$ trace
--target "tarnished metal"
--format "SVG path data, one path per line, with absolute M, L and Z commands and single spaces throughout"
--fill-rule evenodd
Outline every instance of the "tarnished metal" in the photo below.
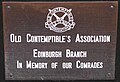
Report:
M 3 2 L 3 18 L 4 26 L 3 24 L 4 32 L 4 44 L 5 66 L 5 78 L 8 80 L 91 80 L 89 79 L 98 80 L 110 80 L 115 78 L 115 61 L 116 47 L 117 25 L 117 15 L 118 5 L 117 1 L 96 1 L 94 2 Z M 42 42 L 35 42 L 35 41 L 39 41 L 38 40 L 34 40 L 34 42 L 31 41 L 32 42 L 27 41 L 27 34 L 30 34 L 30 36 L 64 36 L 66 42 L 57 42 L 55 39 L 54 41 L 50 40 L 50 42 L 43 42 L 42 41 L 44 37 L 40 40 Z M 51 20 L 56 20 L 55 24 L 57 22 L 63 21 L 65 25 L 69 27 L 69 28 L 61 30 L 54 24 L 50 28 L 50 24 L 55 21 L 51 21 L 49 25 L 49 18 L 48 13 L 58 7 L 62 7 L 66 8 L 67 12 L 62 12 L 62 14 L 58 15 L 57 14 L 53 12 L 54 16 L 51 17 Z M 50 57 L 52 58 L 44 57 L 45 58 L 38 57 L 34 57 L 34 49 L 36 49 L 40 51 L 61 51 L 62 53 L 62 57 Z M 86 51 L 88 56 L 84 57 L 67 57 L 64 55 L 68 52 L 65 51 L 68 49 L 72 51 Z M 33 64 L 33 68 L 27 68 L 27 64 L 26 66 L 27 61 L 36 62 L 46 62 L 48 65 L 48 67 L 43 69 L 38 68 L 34 68 Z M 94 38 L 93 38 L 89 41 L 88 39 L 87 42 L 82 42 L 76 41 L 77 37 L 77 35 L 82 36 L 81 39 L 83 40 L 87 39 L 84 37 L 95 37 L 99 36 L 104 37 L 104 39 L 100 39 L 102 40 L 96 42 L 92 42 Z M 63 63 L 63 62 L 72 63 L 72 68 L 64 68 Z M 51 68 L 51 63 L 55 63 L 56 62 L 58 63 L 56 68 Z M 96 66 L 99 62 L 99 65 L 92 68 L 89 68 L 89 64 L 91 66 L 92 61 Z M 82 68 L 82 62 L 87 63 L 87 67 Z M 110 36 L 107 38 L 105 38 L 106 37 L 104 36 Z M 29 37 L 28 39 L 30 39 L 33 37 Z M 80 65 L 81 65 L 81 67 L 76 67 Z M 73 23 L 74 25 L 72 29 L 72 27 Z M 71 14 L 68 13 L 72 13 L 72 17 Z M 45 24 L 47 25 L 49 26 L 45 26 Z M 96 65 L 95 63 L 96 61 L 97 63 Z M 59 12 L 62 11 L 61 9 Z M 60 37 L 59 40 L 61 40 Z M 48 16 L 48 21 L 47 19 Z M 79 63 L 76 62 L 78 61 Z

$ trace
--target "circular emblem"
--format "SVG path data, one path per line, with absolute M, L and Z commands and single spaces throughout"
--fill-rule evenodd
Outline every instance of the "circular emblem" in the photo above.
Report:
M 65 32 L 69 30 L 74 28 L 75 24 L 72 13 L 71 12 L 72 9 L 68 9 L 63 7 L 57 7 L 53 9 L 51 9 L 53 10 L 49 9 L 49 12 L 47 16 L 47 22 L 45 22 L 45 27 L 48 28 L 53 31 L 56 32 L 60 33 Z

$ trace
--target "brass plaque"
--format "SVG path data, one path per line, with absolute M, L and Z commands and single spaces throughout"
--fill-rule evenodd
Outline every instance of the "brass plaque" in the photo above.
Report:
M 117 26 L 118 1 L 92 1 L 82 2 L 3 2 L 3 19 L 4 25 L 3 23 L 4 33 L 4 44 L 5 66 L 5 79 L 8 80 L 91 80 L 89 79 L 96 80 L 111 80 L 115 79 L 115 62 L 116 48 Z

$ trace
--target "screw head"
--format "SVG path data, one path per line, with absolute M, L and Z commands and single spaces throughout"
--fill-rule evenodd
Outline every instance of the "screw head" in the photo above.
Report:
M 13 74 L 12 73 L 8 73 L 9 77 L 12 78 L 13 76 Z
M 111 77 L 111 73 L 107 73 L 107 77 L 110 78 Z
M 8 9 L 12 8 L 10 7 L 12 6 L 7 6 Z
M 112 5 L 109 7 L 114 8 L 114 6 Z

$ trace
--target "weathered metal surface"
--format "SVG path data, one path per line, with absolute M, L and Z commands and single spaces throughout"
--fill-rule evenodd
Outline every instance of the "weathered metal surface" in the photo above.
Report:
M 5 78 L 8 80 L 62 80 L 86 80 L 93 79 L 97 80 L 98 79 L 107 80 L 114 79 L 115 77 L 115 58 L 116 50 L 117 18 L 117 13 L 118 5 L 117 1 L 98 1 L 94 2 L 3 2 L 3 12 L 4 18 L 3 16 L 4 26 L 4 44 L 5 66 Z M 54 29 L 50 30 L 50 28 L 45 28 L 45 23 L 47 20 L 47 16 L 50 11 L 51 10 L 58 7 L 63 7 L 69 9 L 67 10 L 72 9 L 71 12 L 72 13 L 75 25 L 72 29 L 60 33 L 53 31 Z M 67 41 L 62 43 L 58 42 L 27 42 L 27 34 L 30 34 L 36 36 L 66 36 L 65 41 Z M 79 42 L 75 42 L 77 34 L 81 36 L 98 36 L 102 35 L 106 36 L 106 35 L 110 36 L 110 42 Z M 40 51 L 61 51 L 62 53 L 62 57 L 50 58 L 40 58 L 33 57 L 33 49 L 37 49 Z M 89 68 L 89 66 L 86 68 L 77 68 L 76 65 L 77 61 L 84 62 L 95 62 L 102 62 L 101 67 L 102 68 Z M 44 62 L 48 63 L 48 65 L 47 69 L 41 69 L 33 68 L 35 69 L 26 68 L 26 61 L 39 62 Z M 69 49 L 73 51 L 86 51 L 88 56 L 84 57 L 73 57 L 68 58 L 64 55 L 66 55 L 66 49 Z M 15 42 L 10 38 L 11 34 L 18 36 L 16 37 L 21 36 L 21 42 Z M 62 67 L 63 62 L 71 62 L 72 64 L 72 68 L 70 68 L 66 69 Z M 58 64 L 57 68 L 51 68 L 51 63 L 53 62 L 58 62 Z M 55 18 L 58 20 L 63 20 L 60 15 L 55 16 L 54 14 L 54 18 L 51 20 L 55 20 Z M 17 68 L 17 61 L 22 62 L 22 68 Z M 70 42 L 66 40 L 71 40 Z M 64 16 L 64 14 L 66 14 L 62 12 Z M 65 17 L 63 17 L 64 19 L 65 21 Z M 47 10 L 50 9 L 49 11 Z M 68 21 L 69 23 L 69 18 Z

